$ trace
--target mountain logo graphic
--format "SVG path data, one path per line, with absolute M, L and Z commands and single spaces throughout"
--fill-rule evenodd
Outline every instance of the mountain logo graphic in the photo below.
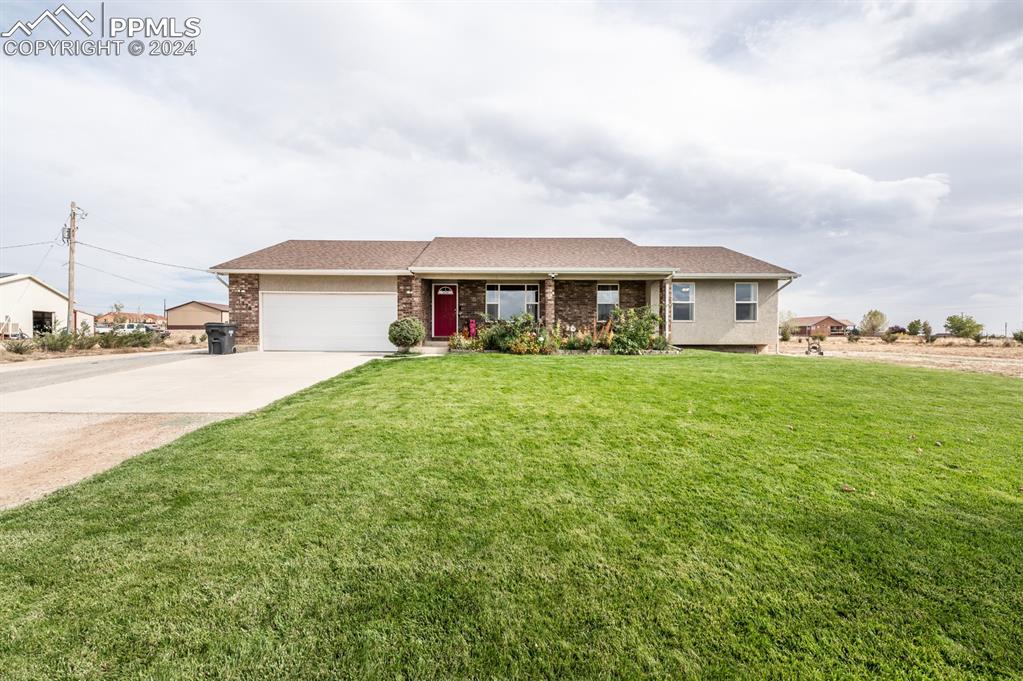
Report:
M 90 12 L 86 11 L 77 16 L 63 3 L 55 10 L 46 10 L 33 21 L 29 22 L 17 21 L 11 28 L 0 35 L 5 38 L 11 37 L 19 30 L 23 32 L 26 37 L 31 36 L 32 32 L 45 20 L 49 20 L 54 25 L 66 36 L 70 36 L 71 32 L 57 16 L 63 15 L 65 20 L 70 22 L 88 36 L 92 36 L 92 31 L 83 21 L 93 22 L 95 18 Z

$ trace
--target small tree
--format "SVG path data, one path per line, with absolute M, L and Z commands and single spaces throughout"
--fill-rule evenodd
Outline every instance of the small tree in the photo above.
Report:
M 921 334 L 924 342 L 929 344 L 935 342 L 935 337 L 933 333 L 933 330 L 929 322 L 930 321 L 924 321 L 921 326 Z
M 392 322 L 389 328 L 389 341 L 404 352 L 408 352 L 411 347 L 419 345 L 425 338 L 425 329 L 422 323 L 416 318 L 406 317 Z
M 959 338 L 972 338 L 983 331 L 983 325 L 977 322 L 972 316 L 964 314 L 952 315 L 947 318 L 944 325 L 946 331 Z
M 113 320 L 113 325 L 125 323 L 127 320 L 127 316 L 123 314 L 124 304 L 119 302 L 115 302 L 112 306 L 112 312 L 114 313 Z
M 793 322 L 794 314 L 790 311 L 783 311 L 779 317 L 779 336 L 782 341 L 789 341 L 795 328 Z
M 1020 330 L 1013 332 L 1012 337 L 1016 342 L 1023 343 L 1023 330 Z
M 863 317 L 858 328 L 862 335 L 871 336 L 877 336 L 885 327 L 887 323 L 887 317 L 880 311 L 875 309 L 867 312 Z
M 921 331 L 922 326 L 922 322 L 919 318 L 911 321 L 907 324 L 906 331 L 908 335 L 913 336 L 919 336 Z

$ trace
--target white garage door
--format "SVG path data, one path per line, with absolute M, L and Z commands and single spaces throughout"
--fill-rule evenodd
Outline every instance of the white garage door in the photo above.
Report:
M 261 297 L 261 328 L 262 346 L 264 350 L 316 351 L 391 351 L 395 349 L 387 339 L 388 327 L 397 317 L 397 295 L 389 293 L 264 293 Z

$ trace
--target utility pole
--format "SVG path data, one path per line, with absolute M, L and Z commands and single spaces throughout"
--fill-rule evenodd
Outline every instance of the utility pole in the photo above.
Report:
M 88 213 L 80 209 L 73 200 L 70 204 L 71 210 L 68 225 L 65 229 L 63 237 L 69 248 L 68 271 L 68 293 L 67 324 L 66 331 L 72 334 L 75 330 L 74 324 L 75 278 L 75 249 L 77 236 L 77 221 L 80 216 L 83 220 Z
M 67 319 L 66 332 L 71 333 L 75 332 L 74 323 L 75 278 L 75 251 L 77 224 L 77 208 L 76 204 L 73 200 L 70 204 L 71 209 L 66 239 L 69 247 L 68 272 L 68 294 Z

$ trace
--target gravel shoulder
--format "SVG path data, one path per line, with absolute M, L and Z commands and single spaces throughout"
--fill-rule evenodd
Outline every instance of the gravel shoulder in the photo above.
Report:
M 795 341 L 779 343 L 780 354 L 814 359 L 841 358 L 977 373 L 983 373 L 1023 378 L 1023 346 L 1017 345 L 1006 347 L 992 345 L 978 346 L 973 344 L 953 343 L 929 346 L 914 341 L 885 344 L 875 339 L 864 339 L 854 345 L 843 339 L 829 339 L 824 342 L 824 357 L 805 355 L 806 344 Z
M 6 508 L 39 498 L 60 488 L 101 472 L 133 456 L 168 443 L 181 436 L 205 425 L 233 416 L 233 414 L 108 414 L 2 413 L 0 421 L 0 508 Z

